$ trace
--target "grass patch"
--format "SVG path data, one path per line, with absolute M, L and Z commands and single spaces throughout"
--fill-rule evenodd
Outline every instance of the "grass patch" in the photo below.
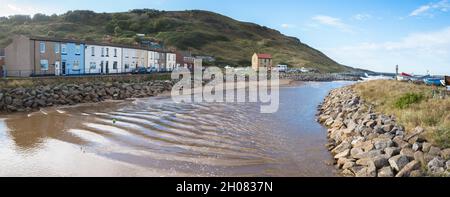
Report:
M 437 129 L 433 136 L 437 144 L 441 145 L 444 148 L 450 148 L 450 127 L 441 127 Z
M 430 87 L 430 86 L 407 83 L 395 81 L 371 81 L 355 84 L 353 87 L 354 91 L 360 95 L 362 99 L 373 105 L 376 111 L 389 115 L 394 115 L 398 123 L 405 127 L 406 131 L 410 131 L 419 126 L 423 127 L 426 131 L 425 136 L 430 142 L 442 147 L 450 147 L 450 96 L 444 99 L 437 98 L 433 98 L 433 91 L 443 91 L 444 89 Z
M 412 104 L 420 103 L 423 99 L 423 95 L 415 93 L 408 93 L 403 96 L 397 99 L 395 103 L 395 107 L 399 109 L 404 109 L 408 107 Z

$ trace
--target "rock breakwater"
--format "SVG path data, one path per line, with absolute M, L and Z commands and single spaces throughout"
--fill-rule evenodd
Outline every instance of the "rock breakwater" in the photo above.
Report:
M 67 84 L 42 85 L 30 87 L 6 88 L 0 89 L 0 111 L 5 112 L 30 111 L 34 109 L 38 109 L 42 107 L 48 107 L 58 105 L 73 105 L 81 103 L 91 103 L 100 102 L 106 100 L 122 100 L 128 98 L 137 98 L 154 96 L 165 91 L 170 91 L 174 83 L 173 81 L 168 80 L 166 81 L 157 81 L 135 82 L 131 83 L 123 82 L 100 82 L 102 81 Z
M 420 126 L 410 131 L 405 131 L 404 127 L 396 123 L 395 117 L 373 112 L 372 107 L 362 99 L 349 87 L 345 87 L 338 89 L 332 90 L 319 108 L 319 112 L 318 121 L 328 128 L 328 137 L 329 142 L 326 146 L 333 156 L 335 165 L 344 176 L 369 177 L 407 177 L 430 176 L 450 176 L 450 149 L 442 149 L 428 142 L 423 136 L 424 131 Z

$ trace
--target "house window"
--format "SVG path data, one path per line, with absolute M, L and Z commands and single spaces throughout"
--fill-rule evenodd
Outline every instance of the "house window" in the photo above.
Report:
M 101 51 L 101 57 L 104 57 L 104 48 L 102 48 Z
M 81 46 L 80 45 L 76 45 L 75 50 L 75 55 L 80 55 L 81 53 Z
M 61 44 L 61 53 L 63 54 L 67 54 L 66 48 L 66 44 Z
M 60 51 L 59 45 L 60 44 L 56 43 L 54 45 L 54 50 L 55 54 L 58 54 Z
M 114 52 L 114 57 L 117 57 L 117 49 L 115 47 Z
M 109 57 L 109 48 L 106 48 L 106 57 Z
M 90 68 L 91 70 L 95 70 L 96 68 L 96 62 L 90 62 Z
M 40 42 L 40 53 L 45 53 L 45 49 L 46 51 L 45 47 L 45 43 L 44 42 Z
M 47 71 L 48 69 L 48 60 L 40 60 L 40 66 L 42 71 Z
M 113 69 L 115 69 L 116 70 L 118 66 L 118 62 L 116 61 L 114 61 L 113 64 Z
M 129 64 L 127 63 L 123 66 L 125 66 L 125 69 L 129 69 Z
M 95 56 L 95 47 L 91 47 L 91 56 Z
M 73 66 L 72 70 L 80 70 L 79 66 L 80 62 L 77 60 L 75 60 L 73 64 Z

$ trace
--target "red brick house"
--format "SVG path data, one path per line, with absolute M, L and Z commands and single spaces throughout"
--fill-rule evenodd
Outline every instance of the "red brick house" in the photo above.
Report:
M 181 51 L 177 51 L 176 54 L 176 64 L 180 67 L 187 68 L 191 70 L 193 70 L 194 66 L 194 62 L 195 58 L 193 57 L 192 56 L 190 52 Z

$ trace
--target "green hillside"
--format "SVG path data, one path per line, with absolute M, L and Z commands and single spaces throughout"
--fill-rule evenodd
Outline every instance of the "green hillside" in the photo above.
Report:
M 5 47 L 10 41 L 11 36 L 15 34 L 23 34 L 28 35 L 78 39 L 90 41 L 103 41 L 108 35 L 110 42 L 125 44 L 134 44 L 138 38 L 137 33 L 146 35 L 145 39 L 162 41 L 166 47 L 171 47 L 183 50 L 190 50 L 193 54 L 214 56 L 216 60 L 215 65 L 245 65 L 250 66 L 251 55 L 255 52 L 270 53 L 274 56 L 274 64 L 282 63 L 297 67 L 303 67 L 316 68 L 323 72 L 335 72 L 350 71 L 354 69 L 338 64 L 319 51 L 312 48 L 305 44 L 301 43 L 299 39 L 286 36 L 275 30 L 252 23 L 241 22 L 215 13 L 195 10 L 191 11 L 161 11 L 145 9 L 119 13 L 97 13 L 90 11 L 70 11 L 64 14 L 48 16 L 40 14 L 31 17 L 20 15 L 0 18 L 0 47 Z

